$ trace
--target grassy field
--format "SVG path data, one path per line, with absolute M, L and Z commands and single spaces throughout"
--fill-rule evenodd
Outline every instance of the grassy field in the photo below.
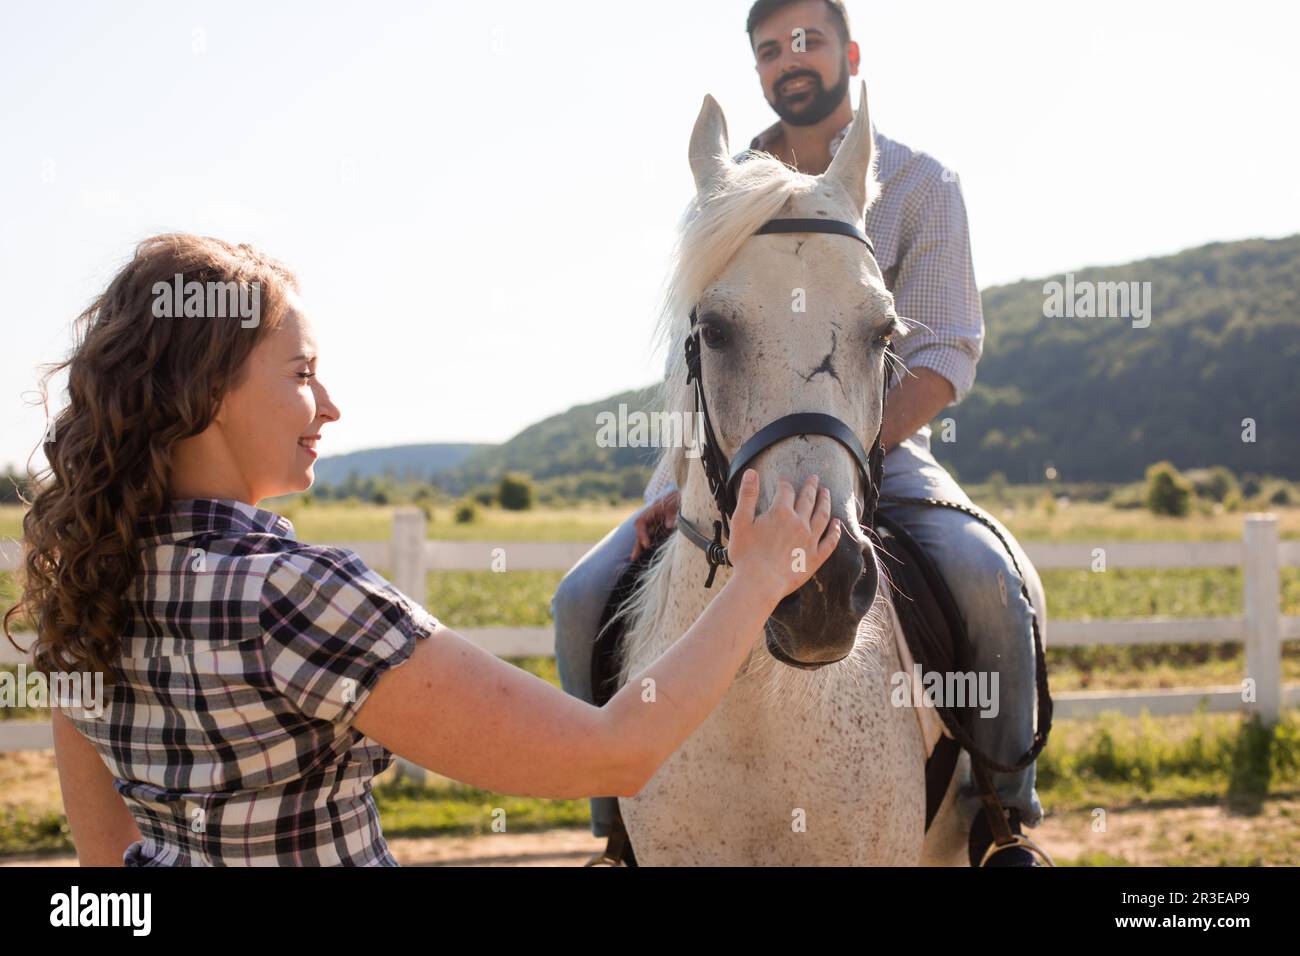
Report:
M 1141 847 L 1113 846 L 1103 852 L 1084 848 L 1063 861 L 1081 865 L 1152 861 L 1215 864 L 1295 862 L 1300 829 L 1300 719 L 1292 713 L 1270 733 L 1231 715 L 1130 720 L 1058 721 L 1039 763 L 1039 792 L 1045 807 L 1083 825 L 1098 806 L 1122 814 L 1156 808 L 1171 816 L 1209 812 L 1231 815 L 1234 837 L 1219 839 L 1188 822 L 1191 839 L 1152 827 Z M 1198 617 L 1240 615 L 1242 582 L 1239 569 L 1114 569 L 1101 574 L 1084 571 L 1043 571 L 1051 621 L 1151 616 Z M 494 807 L 505 809 L 513 831 L 587 825 L 587 802 L 504 797 L 435 777 L 426 788 L 392 780 L 389 774 L 375 788 L 386 834 L 396 837 L 487 832 Z M 1245 667 L 1242 649 L 1234 644 L 1077 648 L 1053 648 L 1048 624 L 1049 666 L 1054 690 L 1152 688 L 1230 683 L 1239 680 Z M 1092 503 L 1047 506 L 1042 499 L 989 509 L 1023 541 L 1232 540 L 1240 538 L 1243 514 L 1204 514 L 1178 520 Z M 561 572 L 514 572 L 504 575 L 485 571 L 429 574 L 426 605 L 452 627 L 549 625 L 549 602 Z M 70 847 L 50 753 L 0 755 L 0 854 L 66 850 Z M 603 506 L 519 513 L 481 507 L 475 522 L 457 525 L 449 508 L 434 508 L 427 534 L 439 540 L 595 541 L 630 513 L 630 508 Z M 282 507 L 303 541 L 383 540 L 390 536 L 392 508 L 319 504 Z M 1283 569 L 1283 613 L 1300 616 L 1300 568 Z M 552 658 L 532 658 L 514 663 L 558 685 Z M 1284 679 L 1300 681 L 1300 644 L 1284 645 Z M 1277 509 L 1284 538 L 1300 538 L 1300 509 Z M 20 535 L 20 511 L 0 506 L 0 538 Z M 16 596 L 13 574 L 0 573 L 0 610 L 11 605 Z M 40 713 L 0 711 L 0 719 L 31 719 Z

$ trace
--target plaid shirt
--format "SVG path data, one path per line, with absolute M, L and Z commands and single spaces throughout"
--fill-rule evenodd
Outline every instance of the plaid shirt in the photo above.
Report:
M 370 569 L 350 550 L 298 543 L 288 519 L 232 499 L 188 499 L 144 520 L 138 533 L 144 566 L 127 595 L 131 618 L 122 637 L 121 681 L 106 689 L 103 716 L 92 720 L 77 708 L 62 710 L 102 755 L 143 836 L 123 856 L 126 866 L 209 865 L 397 865 L 381 833 L 370 780 L 391 763 L 392 753 L 350 726 L 381 673 L 409 658 L 417 641 L 438 627 L 437 619 Z
M 927 367 L 953 384 L 956 404 L 964 399 L 972 387 L 983 346 L 984 328 L 980 295 L 974 277 L 966 212 L 958 177 L 933 158 L 884 136 L 874 129 L 880 194 L 865 216 L 865 231 L 872 239 L 885 284 L 894 297 L 897 314 L 910 322 L 910 331 L 896 340 L 895 352 L 908 368 Z M 645 500 L 654 501 L 674 482 L 662 460 L 645 491 Z M 782 133 L 780 122 L 754 137 L 748 150 L 769 152 Z M 846 125 L 830 142 L 833 156 L 850 128 Z M 925 425 L 917 434 L 928 447 L 929 425 Z M 747 151 L 735 157 L 736 161 L 747 159 Z

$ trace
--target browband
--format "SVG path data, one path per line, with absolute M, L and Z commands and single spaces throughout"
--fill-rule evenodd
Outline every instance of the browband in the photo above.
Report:
M 856 239 L 864 243 L 874 256 L 875 252 L 873 244 L 864 232 L 855 225 L 844 221 L 823 219 L 789 218 L 770 220 L 756 230 L 754 234 L 823 233 L 840 235 Z

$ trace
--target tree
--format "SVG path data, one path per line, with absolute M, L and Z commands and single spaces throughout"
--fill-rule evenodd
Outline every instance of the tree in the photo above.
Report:
M 499 487 L 497 496 L 500 503 L 503 508 L 516 511 L 527 510 L 532 507 L 533 490 L 531 482 L 526 476 L 508 473 L 502 477 Z

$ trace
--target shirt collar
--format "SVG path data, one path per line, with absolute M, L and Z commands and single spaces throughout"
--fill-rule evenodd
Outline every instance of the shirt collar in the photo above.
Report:
M 757 135 L 750 143 L 749 149 L 766 152 L 770 152 L 770 147 L 782 134 L 781 123 L 778 121 Z M 833 158 L 847 134 L 851 121 L 837 133 L 830 141 L 829 150 Z M 878 138 L 878 134 L 873 123 L 873 133 Z
M 138 525 L 137 537 L 141 545 L 158 544 L 183 540 L 206 534 L 214 534 L 220 537 L 231 537 L 250 534 L 268 534 L 295 539 L 294 527 L 288 518 L 235 499 L 194 498 L 174 500 L 164 512 L 142 517 Z

